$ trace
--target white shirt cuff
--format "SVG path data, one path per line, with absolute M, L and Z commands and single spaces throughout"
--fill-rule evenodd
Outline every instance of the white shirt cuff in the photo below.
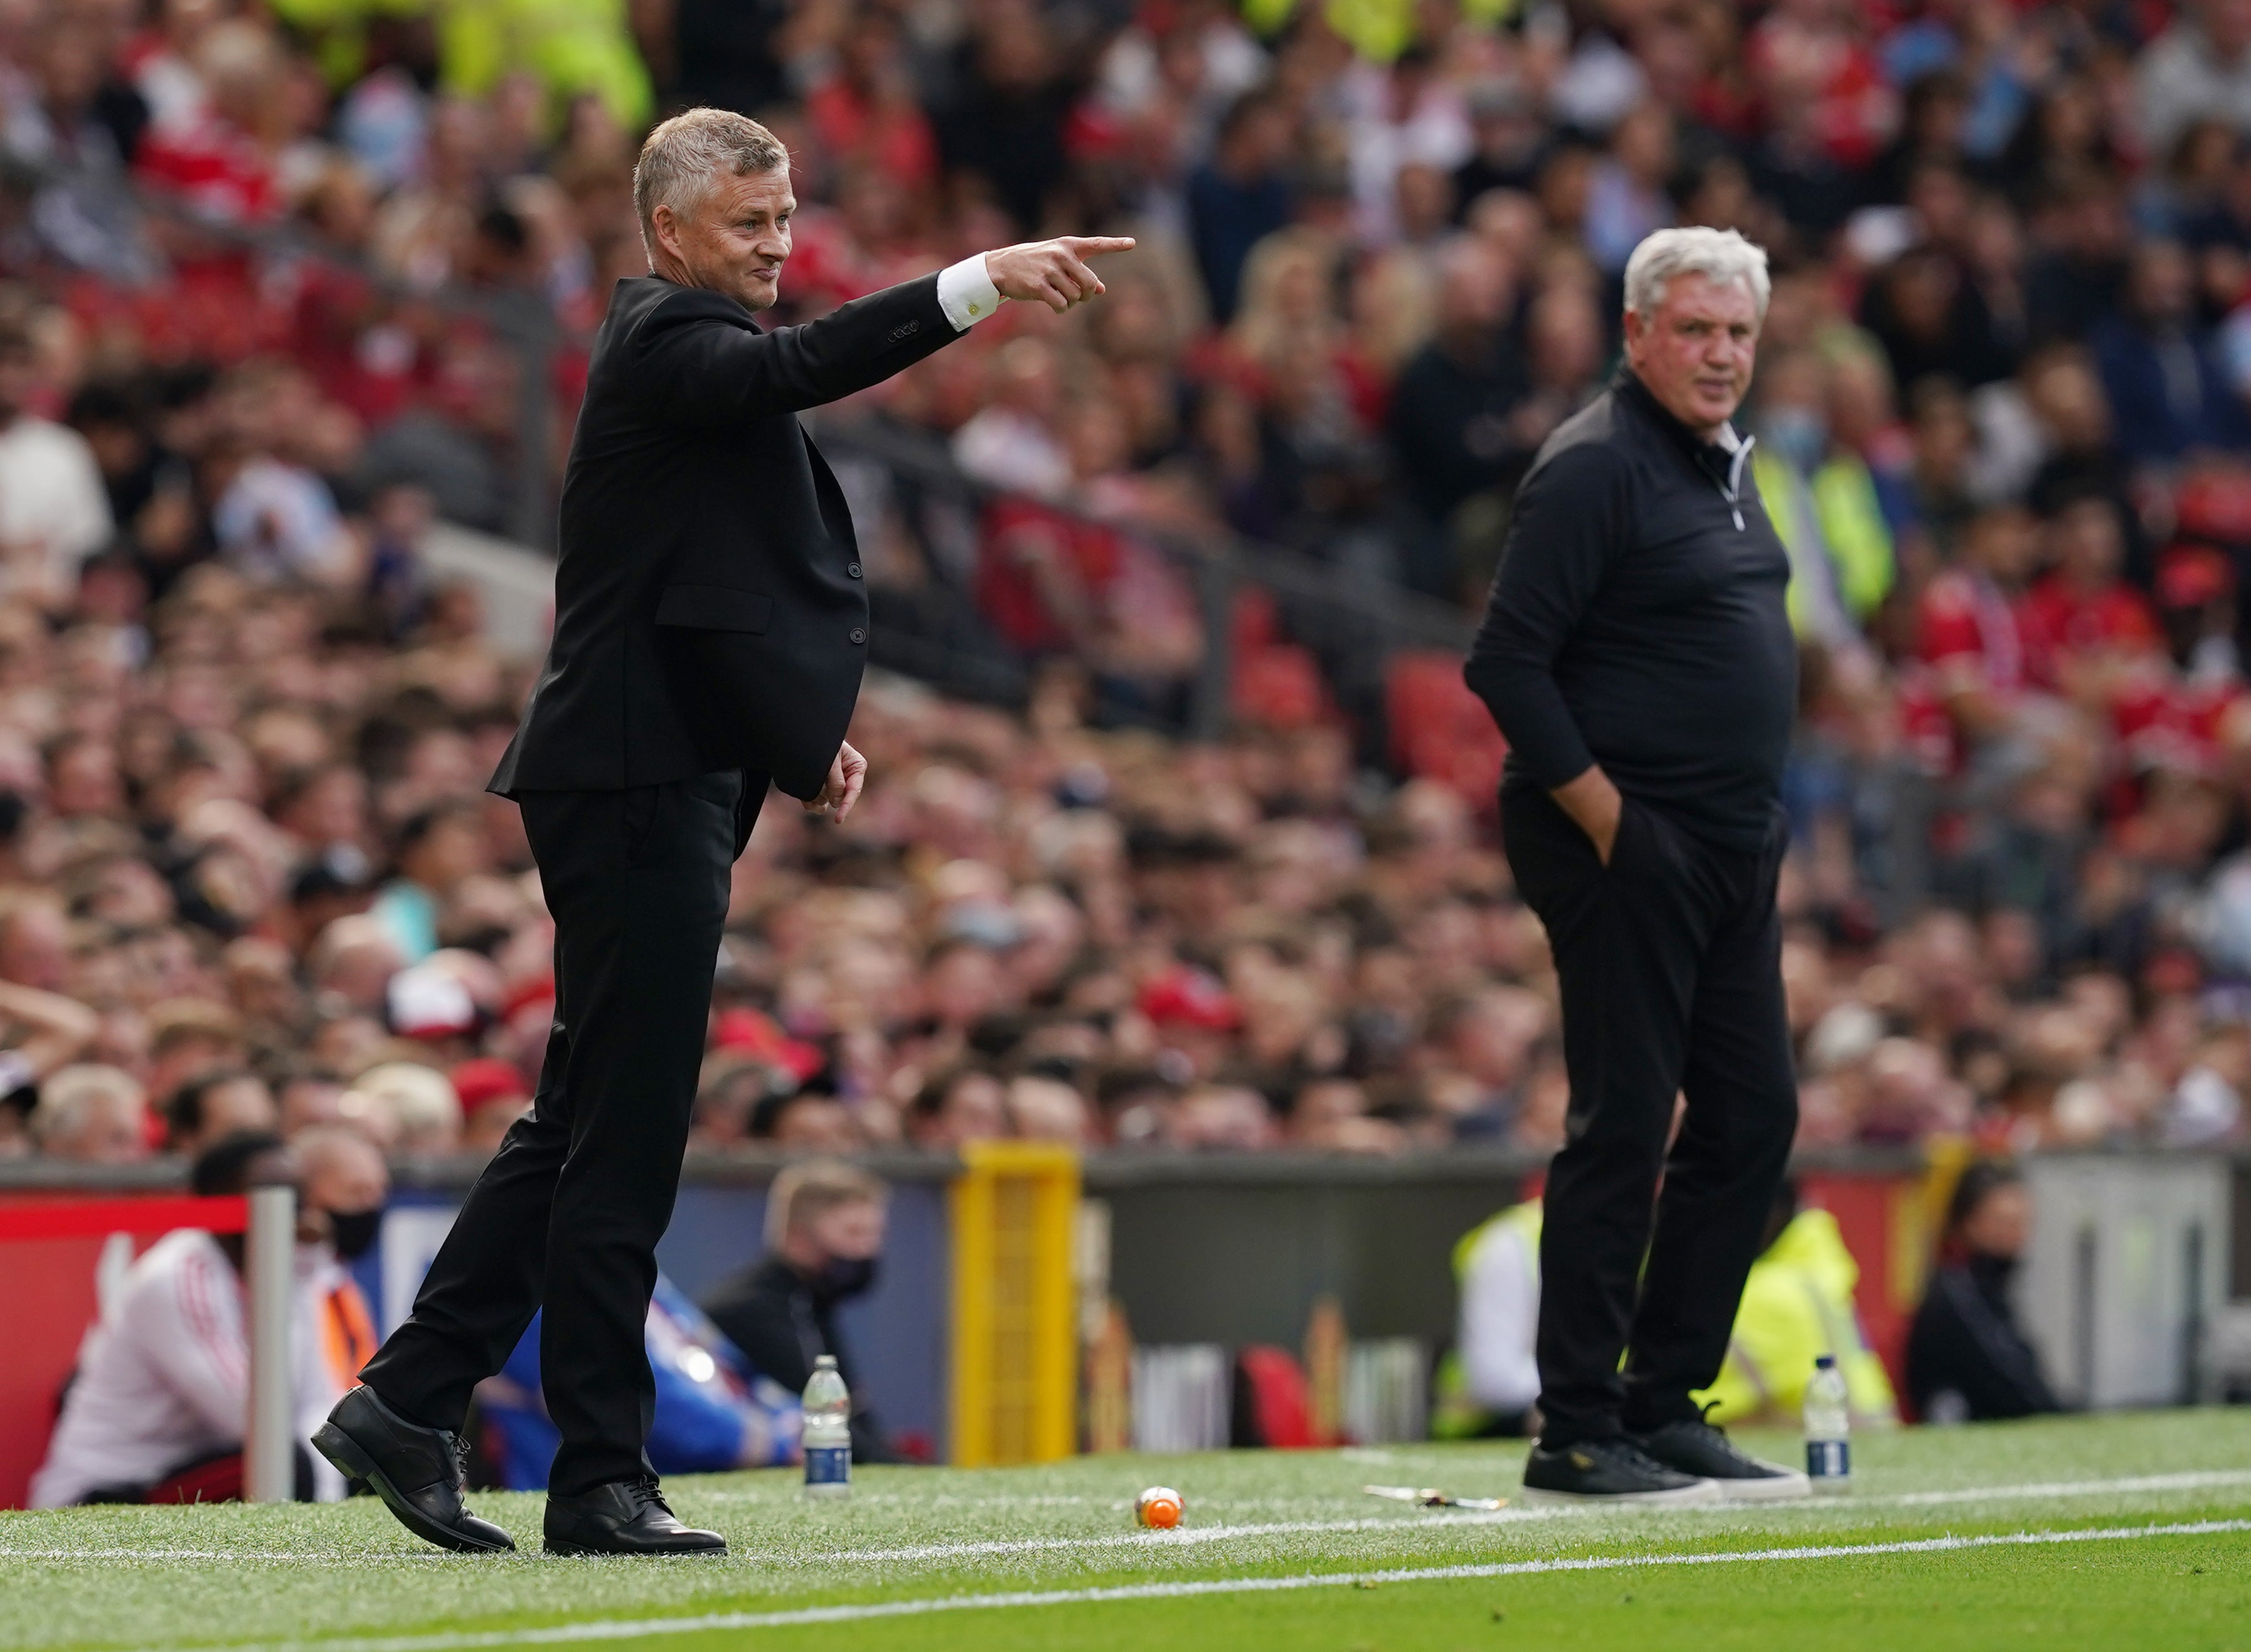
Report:
M 996 311 L 1001 298 L 987 269 L 984 254 L 980 252 L 943 270 L 938 277 L 937 294 L 942 310 L 957 332 L 964 331 Z

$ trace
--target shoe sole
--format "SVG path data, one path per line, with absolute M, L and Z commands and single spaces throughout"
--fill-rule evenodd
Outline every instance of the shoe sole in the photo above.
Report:
M 1665 1490 L 1617 1493 L 1592 1493 L 1555 1490 L 1525 1485 L 1521 1490 L 1526 1502 L 1532 1503 L 1571 1506 L 1599 1506 L 1689 1507 L 1707 1505 L 1722 1500 L 1719 1483 L 1702 1478 L 1689 1486 Z
M 705 1558 L 724 1558 L 729 1552 L 725 1546 L 668 1549 L 627 1550 L 599 1548 L 548 1538 L 543 1541 L 543 1552 L 551 1556 L 626 1559 Z
M 372 1488 L 394 1517 L 413 1534 L 438 1546 L 455 1552 L 483 1553 L 514 1552 L 514 1543 L 490 1544 L 437 1524 L 410 1503 L 368 1454 L 332 1422 L 326 1422 L 312 1436 L 311 1444 L 346 1477 L 362 1480 Z
M 1748 1478 L 1721 1478 L 1714 1481 L 1721 1490 L 1721 1501 L 1742 1503 L 1780 1502 L 1810 1497 L 1812 1486 L 1808 1476 L 1790 1470 L 1781 1474 Z

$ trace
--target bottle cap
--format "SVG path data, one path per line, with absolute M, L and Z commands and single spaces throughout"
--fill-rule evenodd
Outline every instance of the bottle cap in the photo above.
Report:
M 836 1369 L 837 1362 L 835 1356 L 824 1354 L 815 1358 L 814 1369 Z
M 1825 1370 L 1834 1368 L 1836 1362 L 1833 1355 L 1823 1354 L 1817 1357 L 1815 1362 L 1817 1369 Z

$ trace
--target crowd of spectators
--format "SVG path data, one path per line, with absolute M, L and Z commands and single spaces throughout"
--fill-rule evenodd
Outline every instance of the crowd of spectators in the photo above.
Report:
M 1712 0 L 1038 7 L 1022 0 L 650 0 L 628 7 L 22 0 L 0 24 L 0 1018 L 10 1026 L 0 1148 L 104 1161 L 197 1147 L 238 1129 L 341 1123 L 401 1153 L 488 1149 L 527 1100 L 550 1014 L 546 921 L 512 806 L 481 794 L 534 664 L 495 648 L 473 587 L 431 579 L 419 550 L 434 519 L 505 527 L 528 465 L 554 469 L 609 283 L 645 269 L 628 188 L 635 138 L 655 111 L 710 100 L 758 114 L 791 143 L 802 207 L 785 301 L 796 320 L 980 247 L 1053 230 L 1132 232 L 1104 304 L 1061 318 L 1021 305 L 838 416 L 943 441 L 992 501 L 952 514 L 878 463 L 840 464 L 883 618 L 1024 663 L 1028 703 L 995 710 L 876 680 L 856 726 L 872 788 L 843 833 L 773 799 L 739 873 L 696 1137 L 821 1151 L 1012 1133 L 1099 1144 L 1383 1151 L 1465 1141 L 1553 1145 L 1566 1103 L 1540 928 L 1515 901 L 1492 827 L 1492 730 L 1446 667 L 1385 740 L 1332 693 L 1333 638 L 1291 652 L 1303 607 L 1247 600 L 1232 617 L 1236 726 L 1195 744 L 1161 734 L 1216 638 L 1176 543 L 1230 532 L 1368 584 L 1474 607 L 1505 536 L 1510 491 L 1549 430 L 1599 391 L 1615 358 L 1619 270 L 1640 236 L 1673 221 L 1738 227 L 1771 250 L 1776 283 L 1751 404 L 1758 490 L 1790 548 L 1804 668 L 1784 961 L 1811 1144 L 1972 1135 L 1991 1147 L 2237 1137 L 2251 1075 L 2251 868 L 2239 584 L 2251 542 L 2251 5 Z M 553 352 L 520 349 L 524 305 L 554 318 Z

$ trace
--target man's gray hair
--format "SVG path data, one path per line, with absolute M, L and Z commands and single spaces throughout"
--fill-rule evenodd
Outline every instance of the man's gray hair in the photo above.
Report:
M 137 1109 L 145 1103 L 142 1086 L 128 1073 L 113 1066 L 94 1063 L 78 1063 L 64 1067 L 50 1075 L 41 1086 L 38 1101 L 28 1121 L 33 1138 L 43 1149 L 64 1148 L 90 1124 L 93 1109 L 107 1102 Z
M 1762 322 L 1768 307 L 1770 287 L 1766 251 L 1735 231 L 1694 226 L 1662 229 L 1644 238 L 1630 255 L 1624 275 L 1624 308 L 1647 318 L 1661 305 L 1670 280 L 1683 274 L 1699 274 L 1715 286 L 1740 280 L 1748 285 Z
M 653 212 L 659 204 L 669 205 L 677 215 L 698 206 L 719 170 L 742 176 L 765 173 L 786 167 L 789 158 L 784 144 L 765 126 L 735 112 L 707 107 L 690 109 L 663 121 L 651 131 L 641 149 L 634 175 L 634 197 L 647 252 L 654 265 L 657 246 Z

